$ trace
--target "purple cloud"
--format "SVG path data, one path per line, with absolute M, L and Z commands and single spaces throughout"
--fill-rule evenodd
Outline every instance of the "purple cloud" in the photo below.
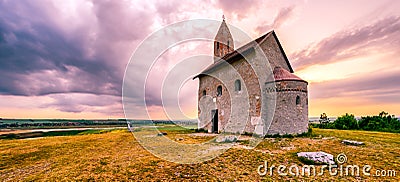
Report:
M 381 70 L 378 74 L 374 74 L 368 73 L 353 77 L 340 80 L 335 80 L 317 83 L 310 83 L 310 89 L 314 93 L 309 97 L 312 99 L 331 98 L 350 97 L 359 98 L 363 98 L 374 102 L 375 103 L 396 103 L 400 102 L 400 80 L 397 78 L 400 78 L 400 71 L 395 71 L 385 72 L 385 70 Z
M 36 96 L 50 96 L 55 99 L 54 103 L 43 106 L 38 103 L 38 107 L 52 107 L 65 112 L 97 111 L 103 113 L 117 113 L 121 116 L 122 110 L 120 98 L 124 69 L 135 46 L 151 32 L 151 27 L 154 22 L 154 12 L 150 11 L 146 4 L 132 6 L 125 1 L 88 1 L 76 7 L 73 11 L 63 14 L 67 6 L 60 4 L 54 4 L 50 1 L 40 3 L 23 1 L 0 1 L 0 95 Z M 96 100 L 96 103 L 88 104 L 92 100 Z M 67 98 L 66 94 L 71 94 Z
M 104 95 L 83 94 L 75 93 L 69 93 L 67 94 L 59 94 L 49 95 L 54 101 L 50 103 L 44 104 L 39 107 L 44 108 L 55 108 L 60 111 L 67 112 L 79 113 L 84 112 L 95 112 L 112 115 L 116 115 L 123 116 L 121 101 L 121 97 L 116 96 Z
M 87 104 L 89 99 L 101 100 L 112 106 L 118 102 L 119 106 L 114 106 L 120 109 L 121 101 L 113 97 L 120 97 L 123 77 L 126 65 L 132 53 L 140 42 L 152 32 L 152 27 L 156 21 L 167 24 L 178 19 L 177 12 L 181 12 L 191 8 L 195 3 L 184 4 L 177 2 L 165 3 L 161 1 L 152 4 L 139 2 L 101 0 L 87 1 L 69 10 L 67 6 L 47 1 L 40 3 L 20 1 L 10 1 L 0 0 L 0 95 L 37 96 L 48 96 L 55 99 L 54 103 L 43 106 L 56 108 L 61 111 L 70 112 L 89 111 L 96 106 Z M 149 106 L 161 106 L 159 89 L 149 89 L 146 96 Z M 163 60 L 163 69 L 174 63 L 175 55 Z M 145 74 L 145 70 L 138 69 L 136 74 Z M 155 86 L 161 79 L 157 78 L 152 82 Z M 101 111 L 108 113 L 106 108 Z M 68 94 L 72 96 L 59 96 Z M 129 81 L 135 82 L 134 78 Z M 83 97 L 79 95 L 90 95 Z
M 132 43 L 140 40 L 150 32 L 149 27 L 153 22 L 151 13 L 144 10 L 132 11 L 125 2 L 104 1 L 93 3 L 92 12 L 78 12 L 77 16 L 89 14 L 93 16 L 79 18 L 85 19 L 86 24 L 77 25 L 74 31 L 64 30 L 70 22 L 54 23 L 60 19 L 60 15 L 52 3 L 32 3 L 20 1 L 0 1 L 0 49 L 0 78 L 1 82 L 0 93 L 10 95 L 43 95 L 55 93 L 66 93 L 71 92 L 114 95 L 121 96 L 121 87 L 124 67 L 133 48 Z M 124 47 L 124 49 L 117 48 Z
M 288 6 L 290 7 L 285 7 L 281 9 L 274 19 L 273 23 L 272 24 L 268 24 L 264 23 L 266 25 L 261 25 L 257 27 L 256 26 L 256 31 L 263 33 L 271 30 L 280 28 L 282 24 L 290 18 L 292 17 L 295 7 L 296 6 Z
M 311 65 L 322 65 L 345 60 L 345 59 L 369 54 L 372 51 L 383 51 L 385 52 L 396 51 L 400 49 L 400 36 L 399 32 L 400 28 L 400 17 L 389 17 L 380 20 L 370 25 L 359 28 L 353 28 L 341 31 L 307 48 L 289 55 L 295 67 L 300 70 Z
M 259 1 L 253 0 L 241 0 L 237 1 L 225 0 L 218 0 L 217 3 L 218 6 L 223 10 L 224 14 L 228 15 L 237 15 L 239 19 L 241 19 L 247 17 L 246 14 L 252 10 L 252 8 L 257 7 Z

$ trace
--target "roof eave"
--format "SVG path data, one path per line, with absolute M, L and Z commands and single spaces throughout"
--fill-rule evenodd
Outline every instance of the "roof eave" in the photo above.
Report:
M 265 82 L 265 84 L 277 82 L 288 81 L 294 81 L 303 82 L 307 84 L 308 86 L 308 82 L 304 80 L 300 79 L 301 80 L 297 79 L 283 79 L 281 80 L 277 80 Z

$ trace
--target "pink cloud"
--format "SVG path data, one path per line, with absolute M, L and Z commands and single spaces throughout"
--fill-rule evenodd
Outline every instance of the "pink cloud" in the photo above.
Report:
M 284 23 L 291 18 L 295 9 L 295 6 L 288 6 L 290 7 L 285 7 L 281 9 L 280 10 L 274 19 L 272 23 L 273 24 L 268 24 L 264 23 L 261 25 L 256 27 L 256 31 L 257 31 L 260 33 L 264 33 L 273 29 L 277 29 L 281 27 L 283 23 Z
M 355 27 L 343 30 L 327 38 L 300 51 L 294 53 L 290 56 L 295 66 L 300 70 L 311 65 L 322 65 L 342 61 L 349 58 L 368 55 L 372 50 L 377 51 L 381 51 L 381 53 L 395 51 L 400 49 L 400 35 L 398 32 L 400 29 L 400 16 L 392 17 L 394 16 L 385 18 L 362 27 Z
M 249 15 L 251 15 L 251 10 L 255 7 L 257 7 L 260 2 L 255 0 L 241 0 L 237 1 L 225 0 L 218 0 L 217 3 L 219 7 L 223 10 L 224 14 L 231 16 L 237 16 L 239 20 L 245 18 Z

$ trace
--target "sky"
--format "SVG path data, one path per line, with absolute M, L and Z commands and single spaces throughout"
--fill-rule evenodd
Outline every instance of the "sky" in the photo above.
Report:
M 171 0 L 167 1 L 105 0 L 0 0 L 0 118 L 105 118 L 124 118 L 121 93 L 125 69 L 133 52 L 150 34 L 172 23 L 193 19 L 206 19 L 221 20 L 224 14 L 227 23 L 239 28 L 255 39 L 271 30 L 275 31 L 297 75 L 309 82 L 309 116 L 318 116 L 324 112 L 329 116 L 339 116 L 345 113 L 352 113 L 357 116 L 374 115 L 383 110 L 395 115 L 400 115 L 400 68 L 397 64 L 400 60 L 400 1 L 392 0 L 370 1 L 362 0 L 336 1 L 320 0 L 279 0 L 265 1 L 249 0 L 235 1 L 225 0 L 185 1 Z M 193 42 L 189 44 L 181 44 L 168 50 L 160 56 L 153 68 L 154 75 L 150 74 L 146 97 L 149 114 L 155 119 L 165 119 L 160 98 L 160 78 L 189 54 L 212 54 L 212 42 Z M 197 80 L 190 80 L 185 83 L 179 93 L 179 105 L 183 113 L 190 118 L 197 117 Z M 211 64 L 211 60 L 201 65 Z M 144 116 L 138 115 L 138 119 Z

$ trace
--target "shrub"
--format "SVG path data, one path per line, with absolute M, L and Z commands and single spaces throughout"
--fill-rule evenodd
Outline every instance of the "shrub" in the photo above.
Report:
M 390 115 L 383 111 L 376 116 L 371 116 L 361 117 L 360 121 L 359 122 L 359 128 L 363 130 L 374 131 L 380 131 L 399 132 L 400 130 L 400 121 L 394 115 Z
M 312 137 L 313 136 L 312 129 L 314 127 L 310 126 L 308 127 L 308 131 L 300 134 L 296 135 L 296 137 Z
M 194 132 L 204 133 L 208 133 L 208 130 L 204 128 L 199 128 L 194 130 L 196 131 Z
M 381 111 L 378 115 L 374 116 L 365 116 L 361 117 L 361 119 L 357 121 L 353 114 L 346 114 L 339 117 L 332 123 L 311 124 L 312 127 L 316 127 L 324 129 L 332 129 L 355 130 L 359 130 L 376 131 L 393 132 L 400 133 L 400 120 L 393 115 L 389 115 L 387 112 Z
M 346 114 L 341 116 L 336 119 L 334 123 L 334 127 L 337 129 L 345 129 L 343 130 L 352 129 L 358 129 L 358 123 L 353 114 L 350 114 L 346 113 Z

